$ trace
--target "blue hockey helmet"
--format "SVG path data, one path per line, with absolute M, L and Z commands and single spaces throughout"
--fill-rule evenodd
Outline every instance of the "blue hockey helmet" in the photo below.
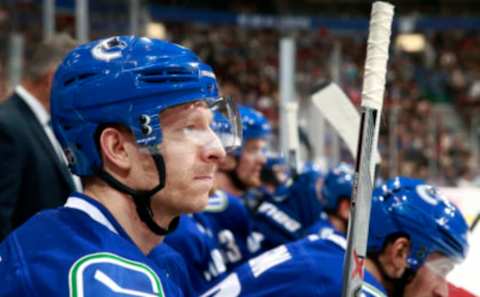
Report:
M 302 173 L 297 176 L 290 187 L 288 189 L 288 197 L 284 202 L 292 212 L 305 227 L 310 226 L 318 220 L 323 210 L 323 206 L 319 199 L 319 181 L 321 178 L 320 172 L 315 170 L 310 170 Z
M 354 171 L 352 166 L 345 163 L 341 163 L 335 168 L 329 171 L 325 177 L 324 180 L 321 193 L 321 201 L 326 211 L 336 211 L 338 202 L 341 198 L 346 198 L 350 199 L 352 194 L 353 183 L 354 177 Z
M 286 167 L 288 165 L 285 157 L 277 153 L 269 153 L 267 157 L 267 160 L 264 166 L 266 168 L 270 170 L 271 170 L 276 166 L 284 166 Z
M 284 185 L 290 176 L 288 168 L 287 160 L 281 155 L 270 151 L 267 155 L 266 161 L 262 168 L 261 173 L 261 178 L 263 182 L 272 185 L 286 187 Z
M 239 107 L 239 112 L 241 119 L 242 126 L 243 132 L 243 140 L 247 141 L 251 139 L 268 139 L 271 135 L 271 126 L 267 118 L 263 114 L 256 110 L 252 108 L 243 105 Z
M 380 195 L 374 195 L 372 199 L 371 215 L 369 231 L 368 246 L 368 252 L 380 252 L 384 247 L 386 239 L 393 235 L 404 235 L 408 237 L 411 245 L 408 260 L 409 267 L 415 272 L 425 261 L 427 256 L 433 252 L 438 252 L 456 261 L 463 260 L 468 250 L 468 226 L 460 210 L 439 194 L 435 188 L 416 179 L 401 177 L 396 179 L 395 186 L 385 191 L 377 191 L 376 193 L 384 192 Z
M 414 188 L 418 185 L 423 184 L 426 182 L 422 179 L 405 177 L 401 176 L 398 176 L 387 180 L 382 187 L 385 191 L 395 191 L 400 189 L 401 188 Z
M 316 171 L 319 174 L 323 176 L 323 174 L 319 164 L 317 162 L 309 160 L 307 160 L 303 165 L 302 172 Z
M 189 49 L 165 41 L 133 36 L 118 36 L 86 43 L 73 50 L 64 60 L 55 73 L 51 94 L 51 108 L 53 128 L 66 153 L 71 168 L 74 173 L 81 176 L 93 175 L 96 169 L 101 168 L 101 158 L 96 146 L 95 133 L 102 124 L 121 124 L 129 128 L 134 135 L 138 144 L 142 146 L 153 147 L 162 142 L 162 133 L 160 125 L 159 113 L 168 108 L 182 104 L 202 100 L 211 105 L 217 104 L 222 101 L 218 94 L 216 78 L 210 66 L 204 63 Z
M 421 179 L 399 176 L 395 177 L 387 180 L 382 184 L 374 188 L 373 191 L 372 195 L 375 196 L 380 196 L 388 193 L 389 192 L 398 190 L 401 188 L 413 188 L 420 184 L 424 184 L 426 182 L 422 179 Z

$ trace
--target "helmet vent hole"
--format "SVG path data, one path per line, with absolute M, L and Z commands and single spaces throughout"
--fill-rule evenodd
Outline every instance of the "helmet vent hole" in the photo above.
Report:
M 73 78 L 68 79 L 64 81 L 64 86 L 67 86 L 71 84 L 76 80 L 74 76 Z
M 91 77 L 96 75 L 96 73 L 85 73 L 78 75 L 78 79 L 79 81 L 84 80 Z
M 154 68 L 141 71 L 140 79 L 145 82 L 154 83 L 176 83 L 194 81 L 198 80 L 198 75 L 193 71 L 184 68 L 178 67 L 172 67 L 168 68 Z
M 96 73 L 91 72 L 89 73 L 83 73 L 72 77 L 65 80 L 64 82 L 64 86 L 66 86 L 66 87 L 73 83 L 77 81 L 83 81 L 91 77 L 96 76 Z

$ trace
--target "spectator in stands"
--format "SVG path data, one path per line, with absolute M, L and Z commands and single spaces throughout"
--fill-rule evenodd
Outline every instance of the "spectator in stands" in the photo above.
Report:
M 48 41 L 37 45 L 31 58 L 27 64 L 25 78 L 8 99 L 0 104 L 0 241 L 4 238 L 10 231 L 20 225 L 41 209 L 57 207 L 63 204 L 68 196 L 75 188 L 75 183 L 67 167 L 65 157 L 61 148 L 54 135 L 50 125 L 49 104 L 51 82 L 56 68 L 63 58 L 75 45 L 75 41 L 65 34 L 58 34 Z

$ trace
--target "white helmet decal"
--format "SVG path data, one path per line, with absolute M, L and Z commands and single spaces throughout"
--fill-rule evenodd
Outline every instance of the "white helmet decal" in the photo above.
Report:
M 121 50 L 125 48 L 126 44 L 117 37 L 113 37 L 111 38 L 105 39 L 99 42 L 96 46 L 92 48 L 91 53 L 96 59 L 108 62 L 113 59 L 118 58 L 122 56 Z

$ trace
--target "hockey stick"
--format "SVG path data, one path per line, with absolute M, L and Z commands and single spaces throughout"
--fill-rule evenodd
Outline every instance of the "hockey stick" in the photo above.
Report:
M 294 84 L 295 66 L 295 39 L 288 37 L 280 39 L 280 92 L 281 102 L 280 109 L 281 123 L 281 145 L 282 153 L 286 153 L 287 161 L 294 177 L 299 171 L 299 141 L 297 117 L 298 105 L 295 98 L 295 88 Z
M 379 128 L 379 121 L 382 107 L 385 84 L 386 68 L 388 57 L 388 51 L 390 42 L 391 26 L 393 18 L 393 5 L 385 2 L 375 2 L 372 6 L 362 93 L 362 110 L 359 139 L 355 170 L 355 176 L 351 204 L 351 213 L 348 230 L 348 242 L 344 265 L 342 296 L 347 297 L 359 296 L 362 288 L 364 269 L 364 261 L 366 257 L 367 244 L 373 182 L 373 175 L 372 152 L 377 143 Z
M 298 106 L 297 102 L 288 102 L 285 107 L 285 111 L 287 119 L 288 135 L 288 157 L 289 167 L 292 172 L 293 176 L 299 173 L 300 168 L 299 167 L 299 153 L 298 155 L 299 147 L 299 137 L 297 116 L 298 112 Z
M 355 157 L 358 145 L 359 130 L 360 124 L 360 116 L 357 110 L 351 101 L 338 85 L 334 83 L 328 83 L 323 86 L 311 96 L 312 108 L 319 112 L 335 130 L 340 137 L 344 142 L 353 158 Z M 381 159 L 378 149 L 374 148 L 374 154 L 373 159 L 375 164 L 380 163 Z M 314 127 L 318 125 L 314 122 L 317 120 L 321 120 L 321 118 L 317 117 L 309 120 Z

